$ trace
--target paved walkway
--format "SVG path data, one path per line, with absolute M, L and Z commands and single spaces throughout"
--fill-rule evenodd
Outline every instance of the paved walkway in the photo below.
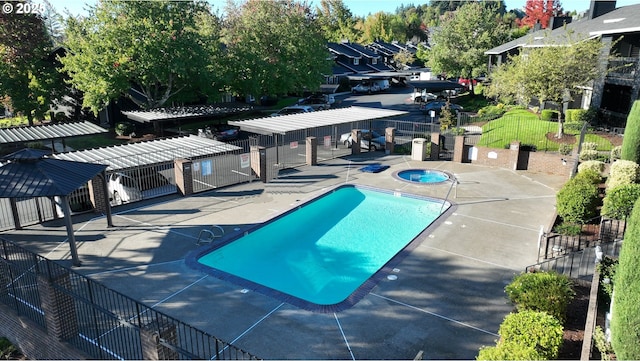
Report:
M 512 309 L 502 290 L 514 275 L 536 261 L 538 234 L 541 226 L 547 226 L 554 212 L 555 194 L 564 181 L 561 177 L 449 162 L 417 162 L 406 156 L 384 156 L 378 153 L 378 158 L 352 157 L 330 161 L 316 167 L 303 167 L 287 171 L 271 183 L 246 183 L 184 198 L 175 196 L 114 209 L 114 228 L 107 230 L 105 218 L 87 214 L 73 219 L 82 266 L 74 269 L 119 291 L 265 359 L 412 359 L 422 350 L 424 359 L 474 359 L 481 346 L 494 344 L 500 322 Z M 393 270 L 397 280 L 384 279 L 355 306 L 342 312 L 327 314 L 310 312 L 190 269 L 184 261 L 186 255 L 197 248 L 195 244 L 199 232 L 213 224 L 222 225 L 229 233 L 238 232 L 270 218 L 320 194 L 327 188 L 344 183 L 355 183 L 442 198 L 450 191 L 449 199 L 457 204 L 457 209 L 426 237 L 420 245 Z M 19 231 L 4 232 L 0 235 L 47 257 L 71 265 L 64 224 L 51 222 Z M 392 172 L 409 168 L 435 168 L 453 173 L 460 183 L 455 188 L 449 182 L 439 185 L 415 185 L 393 179 Z M 357 168 L 374 162 L 389 164 L 391 168 L 378 174 L 362 173 Z

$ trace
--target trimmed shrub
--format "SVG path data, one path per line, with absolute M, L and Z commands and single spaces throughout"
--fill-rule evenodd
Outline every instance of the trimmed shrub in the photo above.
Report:
M 632 108 L 629 113 L 626 124 L 624 137 L 623 139 L 621 155 L 621 159 L 635 162 L 636 163 L 640 163 L 640 101 L 636 100 L 633 104 Z
M 559 153 L 562 155 L 569 155 L 572 153 L 574 145 L 572 144 L 565 143 L 561 143 L 559 146 Z
M 584 161 L 597 160 L 599 157 L 599 152 L 596 150 L 586 149 L 582 149 L 579 155 L 579 160 Z
M 505 287 L 505 291 L 510 300 L 514 303 L 518 311 L 530 310 L 533 311 L 545 312 L 559 320 L 564 321 L 568 304 L 572 300 L 575 295 L 573 289 L 571 280 L 566 276 L 553 272 L 536 272 L 534 273 L 523 273 L 516 276 L 512 282 Z
M 576 236 L 580 234 L 582 230 L 582 225 L 573 223 L 563 222 L 561 224 L 557 225 L 553 228 L 553 232 L 564 235 L 571 236 Z
M 612 345 L 618 360 L 640 360 L 640 330 L 638 326 L 640 322 L 640 291 L 640 279 L 638 271 L 640 267 L 640 201 L 638 199 L 630 216 L 623 246 L 620 253 L 619 260 L 615 275 L 615 288 L 613 296 L 613 306 L 611 326 Z
M 598 144 L 594 142 L 583 142 L 582 145 L 581 150 L 597 150 L 598 148 Z
M 608 179 L 606 184 L 608 189 L 612 189 L 618 186 L 625 184 L 630 184 L 637 183 L 639 178 L 640 172 L 640 167 L 637 163 L 627 160 L 622 159 L 615 162 L 611 165 Z
M 623 220 L 630 216 L 633 209 L 634 205 L 640 196 L 640 184 L 623 184 L 607 191 L 606 195 L 603 200 L 603 206 L 601 210 L 602 215 L 609 218 Z
M 622 146 L 617 146 L 613 148 L 612 149 L 610 153 L 610 161 L 613 162 L 620 159 Z
M 533 348 L 525 347 L 513 342 L 501 342 L 495 346 L 483 347 L 480 350 L 476 360 L 490 360 L 494 361 L 507 360 L 547 360 L 542 355 Z
M 500 340 L 498 346 L 502 343 L 507 344 L 515 344 L 520 346 L 524 349 L 531 349 L 547 360 L 557 359 L 560 347 L 563 342 L 563 327 L 559 320 L 552 316 L 544 312 L 540 312 L 529 310 L 516 313 L 512 313 L 506 316 L 499 329 Z
M 591 170 L 584 170 L 568 181 L 559 191 L 556 196 L 556 206 L 558 215 L 566 222 L 583 224 L 598 215 L 598 206 L 600 206 L 600 202 L 598 185 L 602 179 L 599 173 Z
M 557 120 L 559 112 L 555 110 L 545 109 L 541 111 L 541 120 L 546 121 L 548 121 Z
M 602 174 L 604 172 L 605 168 L 605 163 L 601 161 L 595 160 L 590 160 L 580 163 L 578 166 L 578 173 L 589 170 L 591 170 L 598 173 L 598 174 Z

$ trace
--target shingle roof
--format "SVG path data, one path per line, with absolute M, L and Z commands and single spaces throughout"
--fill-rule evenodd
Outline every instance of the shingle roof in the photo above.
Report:
M 500 54 L 517 47 L 536 47 L 545 46 L 551 44 L 568 44 L 569 41 L 579 41 L 583 39 L 596 37 L 601 35 L 614 34 L 622 34 L 640 31 L 640 4 L 619 7 L 610 12 L 592 19 L 583 19 L 567 24 L 566 27 L 562 27 L 552 30 L 540 30 L 486 51 L 485 54 Z M 568 32 L 572 33 L 570 37 L 567 37 Z
M 71 123 L 59 123 L 34 126 L 29 126 L 6 128 L 0 128 L 0 144 L 6 144 L 27 142 L 48 140 L 103 133 L 109 130 L 89 122 L 73 122 Z

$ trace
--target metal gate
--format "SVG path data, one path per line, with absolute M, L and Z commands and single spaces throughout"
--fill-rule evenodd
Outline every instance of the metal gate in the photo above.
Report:
M 238 141 L 230 142 L 229 144 L 239 147 L 238 149 L 228 151 L 228 152 L 192 160 L 193 188 L 194 193 L 221 187 L 245 182 L 249 182 L 257 178 L 251 169 L 250 142 L 249 140 Z
M 164 162 L 166 163 L 155 164 L 107 173 L 107 187 L 111 204 L 113 206 L 124 204 L 176 193 L 177 189 L 175 179 L 174 162 Z

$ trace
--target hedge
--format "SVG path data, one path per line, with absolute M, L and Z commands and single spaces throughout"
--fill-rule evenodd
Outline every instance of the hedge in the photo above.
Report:
M 632 108 L 628 115 L 625 130 L 622 146 L 621 159 L 632 161 L 636 163 L 640 163 L 640 101 L 636 100 L 633 104 Z
M 612 219 L 625 220 L 631 213 L 636 202 L 640 196 L 640 184 L 623 184 L 607 191 L 606 195 L 603 200 L 603 206 L 601 210 L 601 215 Z
M 486 347 L 481 349 L 477 357 L 478 360 L 549 360 L 556 359 L 563 341 L 563 328 L 559 320 L 546 313 L 527 310 L 507 315 L 499 328 L 500 339 L 495 347 Z
M 567 182 L 559 191 L 556 196 L 556 206 L 558 215 L 562 217 L 563 221 L 571 223 L 585 223 L 598 215 L 598 209 L 601 201 L 599 195 L 598 185 L 601 180 L 600 174 L 592 170 L 583 170 Z
M 520 311 L 529 310 L 534 311 L 545 312 L 561 321 L 565 320 L 568 305 L 575 295 L 571 281 L 567 276 L 553 272 L 538 272 L 534 273 L 523 273 L 516 276 L 512 282 L 505 287 L 505 291 L 509 299 L 516 305 L 516 309 Z
M 640 267 L 640 199 L 635 204 L 628 222 L 628 226 L 619 258 L 619 262 L 616 270 L 612 312 L 611 327 L 612 345 L 618 360 L 640 360 L 640 306 L 640 275 L 638 271 Z
M 545 109 L 541 111 L 541 120 L 546 121 L 548 121 L 557 120 L 559 112 L 555 110 L 553 110 Z
M 636 163 L 632 161 L 621 159 L 611 164 L 609 175 L 606 185 L 608 189 L 612 189 L 618 186 L 625 184 L 633 184 L 638 182 L 640 171 L 640 166 Z
M 591 170 L 597 172 L 598 174 L 602 174 L 605 170 L 605 164 L 603 161 L 593 160 L 589 160 L 583 162 L 578 165 L 578 173 L 588 170 Z

